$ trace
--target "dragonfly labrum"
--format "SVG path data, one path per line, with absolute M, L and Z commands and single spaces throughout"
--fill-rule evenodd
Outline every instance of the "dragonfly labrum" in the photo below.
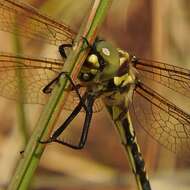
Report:
M 115 47 L 110 43 L 98 38 L 93 45 L 89 45 L 90 52 L 79 74 L 77 81 L 71 81 L 74 83 L 70 91 L 68 99 L 64 106 L 65 109 L 73 109 L 71 114 L 66 120 L 53 134 L 46 142 L 57 142 L 73 148 L 79 149 L 84 147 L 87 139 L 88 131 L 93 113 L 101 111 L 103 105 L 100 97 L 106 105 L 118 107 L 120 112 L 115 120 L 125 121 L 128 110 L 134 122 L 145 130 L 150 136 L 172 152 L 180 152 L 184 154 L 190 153 L 190 114 L 179 107 L 152 87 L 147 81 L 153 81 L 161 86 L 168 89 L 172 92 L 178 93 L 181 97 L 190 98 L 190 70 L 162 62 L 139 58 L 127 52 Z M 72 42 L 76 34 L 70 27 L 45 15 L 28 5 L 19 1 L 7 0 L 0 0 L 0 30 L 11 33 L 15 33 L 15 18 L 19 19 L 16 26 L 20 35 L 28 38 L 41 40 L 52 45 L 56 45 L 62 56 L 62 60 L 52 59 L 44 59 L 21 56 L 17 56 L 6 53 L 0 53 L 0 95 L 12 99 L 17 99 L 18 91 L 15 78 L 16 77 L 15 70 L 18 68 L 22 70 L 22 76 L 25 83 L 24 90 L 25 96 L 24 103 L 35 104 L 45 104 L 50 94 L 53 87 L 58 81 L 60 75 L 68 75 L 60 72 L 67 55 L 64 50 L 66 48 L 72 48 Z M 80 111 L 86 112 L 84 123 L 81 129 L 80 134 L 79 141 L 73 143 L 69 140 L 59 138 Z

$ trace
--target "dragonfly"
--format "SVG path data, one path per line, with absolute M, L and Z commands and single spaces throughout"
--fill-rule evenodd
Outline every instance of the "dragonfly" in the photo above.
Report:
M 190 98 L 190 70 L 158 61 L 147 59 L 142 59 L 114 46 L 110 43 L 98 38 L 92 46 L 86 42 L 91 50 L 79 73 L 77 81 L 72 81 L 66 73 L 60 72 L 67 57 L 65 49 L 72 48 L 72 43 L 76 33 L 67 25 L 39 12 L 38 10 L 27 4 L 19 1 L 7 0 L 0 0 L 0 30 L 9 33 L 15 33 L 15 27 L 20 32 L 18 33 L 21 37 L 42 41 L 48 44 L 58 46 L 57 51 L 61 53 L 62 59 L 38 58 L 9 54 L 11 53 L 0 53 L 0 95 L 9 99 L 18 100 L 19 91 L 17 83 L 15 69 L 20 69 L 22 72 L 22 78 L 25 83 L 23 89 L 24 95 L 23 103 L 30 104 L 45 104 L 49 97 L 53 88 L 58 82 L 61 75 L 65 75 L 71 81 L 72 87 L 69 93 L 68 99 L 63 108 L 67 110 L 72 110 L 71 114 L 65 121 L 53 134 L 45 143 L 57 142 L 75 149 L 79 149 L 83 148 L 87 140 L 88 133 L 93 113 L 101 111 L 103 107 L 103 103 L 109 106 L 115 106 L 119 108 L 120 112 L 115 120 L 126 121 L 126 114 L 129 112 L 136 125 L 141 127 L 154 139 L 169 150 L 176 153 L 179 152 L 187 156 L 190 152 L 190 114 L 162 95 L 149 84 L 147 80 L 153 81 L 158 84 L 167 88 L 172 92 L 177 93 L 186 98 Z M 59 139 L 60 135 L 66 131 L 66 129 L 71 128 L 69 125 L 80 111 L 85 112 L 84 124 L 81 128 L 79 138 L 77 142 L 73 142 L 69 139 Z M 17 19 L 17 25 L 15 26 L 15 19 Z
M 138 147 L 135 141 L 135 134 L 127 130 L 127 113 L 130 113 L 132 120 L 136 126 L 142 127 L 150 136 L 170 151 L 184 155 L 190 154 L 190 115 L 156 90 L 147 81 L 149 80 L 167 88 L 172 92 L 178 93 L 182 97 L 190 99 L 190 70 L 162 62 L 147 59 L 143 59 L 128 53 L 127 51 L 114 47 L 111 43 L 101 39 L 97 39 L 93 45 L 87 44 L 90 49 L 90 52 L 79 73 L 77 81 L 72 81 L 66 73 L 61 71 L 67 57 L 66 48 L 72 48 L 72 43 L 77 33 L 68 26 L 63 23 L 41 13 L 30 5 L 19 1 L 7 0 L 0 0 L 0 30 L 5 32 L 18 34 L 22 37 L 34 40 L 38 40 L 57 47 L 62 59 L 38 58 L 18 55 L 14 55 L 9 53 L 0 53 L 0 95 L 13 100 L 18 100 L 19 94 L 19 89 L 17 83 L 15 70 L 21 70 L 21 76 L 24 82 L 23 90 L 24 96 L 22 102 L 28 104 L 45 104 L 47 101 L 54 87 L 59 81 L 60 75 L 65 75 L 71 81 L 71 88 L 66 102 L 63 108 L 72 112 L 64 123 L 54 131 L 51 137 L 42 143 L 47 143 L 56 142 L 75 149 L 82 149 L 86 143 L 89 129 L 93 113 L 102 111 L 103 103 L 107 106 L 116 107 L 119 109 L 118 115 L 114 118 L 114 121 L 121 121 L 126 131 L 128 142 L 131 146 L 134 154 L 136 168 L 138 168 L 141 181 L 147 188 L 143 189 L 150 189 L 150 187 Z M 81 111 L 85 113 L 84 123 L 81 128 L 76 127 L 72 132 L 68 132 L 75 127 L 68 126 Z M 63 138 L 59 137 L 63 134 Z

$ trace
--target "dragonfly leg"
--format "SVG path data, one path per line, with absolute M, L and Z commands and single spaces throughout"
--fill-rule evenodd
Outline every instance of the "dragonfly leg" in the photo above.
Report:
M 43 93 L 48 94 L 50 94 L 52 92 L 53 88 L 53 86 L 56 86 L 54 85 L 59 84 L 59 81 L 60 75 L 64 74 L 62 73 L 60 74 L 49 83 L 42 89 Z M 82 86 L 81 84 L 74 84 L 74 88 L 73 86 L 72 89 L 67 90 L 69 91 L 71 91 L 77 89 L 79 90 Z M 68 89 L 64 89 L 66 90 Z
M 67 47 L 71 48 L 73 45 L 73 43 L 69 44 L 63 44 L 59 46 L 59 51 L 60 55 L 64 58 L 67 58 L 66 51 L 65 53 L 65 48 L 69 48 Z
M 69 48 L 73 47 L 73 43 L 75 42 L 70 43 L 72 44 L 63 44 L 59 46 L 59 50 L 60 54 L 63 58 L 67 58 L 66 51 L 65 53 L 65 48 Z M 90 44 L 87 39 L 88 38 L 82 37 L 83 41 L 87 44 L 88 47 L 92 48 L 94 46 L 90 45 Z
M 90 44 L 86 37 L 82 37 L 83 41 L 87 44 L 88 47 L 93 48 L 93 45 Z M 95 43 L 100 42 L 105 40 L 98 38 L 100 37 L 96 37 L 95 42 Z
M 81 102 L 84 109 L 87 110 L 87 108 L 80 94 L 79 89 L 79 88 L 83 86 L 79 85 L 81 84 L 75 85 L 72 79 L 67 72 L 61 72 L 56 78 L 52 80 L 49 84 L 44 87 L 42 91 L 47 94 L 51 93 L 53 89 L 53 85 L 54 87 L 57 83 L 58 84 L 60 77 L 63 75 L 69 80 L 72 86 L 79 98 L 80 102 Z
M 43 143 L 49 143 L 56 142 L 63 145 L 67 146 L 74 149 L 82 149 L 84 146 L 86 142 L 88 134 L 88 132 L 91 120 L 93 112 L 93 108 L 94 98 L 93 96 L 89 96 L 88 98 L 87 96 L 87 107 L 88 109 L 86 111 L 85 121 L 84 122 L 82 134 L 79 142 L 78 145 L 74 145 L 64 141 L 58 139 L 58 138 L 61 134 L 66 128 L 69 124 L 76 116 L 80 111 L 82 107 L 82 102 L 80 102 L 73 112 L 71 114 L 67 119 L 54 133 L 51 138 L 46 141 L 40 142 Z
M 61 73 L 57 76 L 49 83 L 42 89 L 43 93 L 48 94 L 50 94 L 52 92 L 53 88 L 55 85 L 56 84 L 57 84 L 62 73 Z
M 59 84 L 59 80 L 62 75 L 66 76 L 67 78 L 70 82 L 72 86 L 72 90 L 75 90 L 80 99 L 81 99 L 81 98 L 80 94 L 78 90 L 83 86 L 79 84 L 74 84 L 74 83 L 71 78 L 68 74 L 67 72 L 62 72 L 57 75 L 59 76 L 57 76 L 49 83 L 42 89 L 43 93 L 48 94 L 52 92 L 53 88 L 56 84 Z
M 86 112 L 85 120 L 84 122 L 83 129 L 79 144 L 77 144 L 79 145 L 72 148 L 78 149 L 82 149 L 86 143 L 88 135 L 88 133 L 92 117 L 93 112 L 93 108 L 94 100 L 95 100 L 93 96 L 89 96 L 87 99 L 87 106 L 88 110 Z
M 70 82 L 73 88 L 74 91 L 75 89 L 76 94 L 77 94 L 81 104 L 82 104 L 82 106 L 85 110 L 86 112 L 87 110 L 87 106 L 85 105 L 85 101 L 83 99 L 80 94 L 79 89 L 81 87 L 80 83 L 79 85 L 75 85 L 72 79 L 68 74 L 69 73 L 62 72 L 68 79 Z
M 88 109 L 86 111 L 85 121 L 84 122 L 83 129 L 79 143 L 76 145 L 70 144 L 66 142 L 62 141 L 58 139 L 57 138 L 53 140 L 53 141 L 64 145 L 74 149 L 82 149 L 86 143 L 87 138 L 90 125 L 92 117 L 93 111 L 93 106 L 94 100 L 95 100 L 93 96 L 89 96 L 88 98 L 87 96 L 87 107 Z
M 86 37 L 82 37 L 82 39 L 87 45 L 87 46 L 91 48 L 92 47 L 90 43 L 89 42 Z
M 60 127 L 53 133 L 52 137 L 51 137 L 46 141 L 41 141 L 39 142 L 45 144 L 49 143 L 56 142 L 58 137 L 60 136 L 63 131 L 67 128 L 74 118 L 75 118 L 82 108 L 82 102 L 78 102 L 80 103 L 78 104 L 70 115 Z M 83 99 L 84 102 L 86 98 L 86 95 L 85 95 L 82 97 Z

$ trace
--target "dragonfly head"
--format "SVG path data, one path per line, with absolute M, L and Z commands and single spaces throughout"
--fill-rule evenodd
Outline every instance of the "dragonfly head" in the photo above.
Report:
M 133 83 L 133 82 L 136 76 L 132 70 L 130 65 L 131 65 L 134 56 L 130 56 L 127 52 L 120 49 L 115 48 L 112 44 L 103 40 L 97 39 L 99 40 L 96 40 L 89 55 L 86 60 L 83 66 L 79 75 L 79 79 L 83 82 L 98 82 L 98 83 L 107 81 L 113 79 L 116 86 L 123 84 L 128 85 L 126 84 Z
M 83 81 L 90 81 L 92 80 L 100 82 L 102 81 L 106 81 L 112 79 L 116 74 L 120 66 L 120 59 L 118 50 L 110 43 L 103 40 L 97 39 L 92 47 L 91 51 L 84 64 L 81 70 L 81 72 L 79 76 L 79 79 Z

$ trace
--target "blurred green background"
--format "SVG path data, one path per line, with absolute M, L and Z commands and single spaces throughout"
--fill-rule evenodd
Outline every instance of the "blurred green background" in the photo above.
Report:
M 93 189 L 118 189 L 116 190 L 126 189 L 130 190 L 137 189 L 133 176 L 113 124 L 105 110 L 94 115 L 87 144 L 83 150 L 79 151 L 72 150 L 57 144 L 52 144 L 47 146 L 33 181 L 30 189 L 41 190 L 59 190 L 68 189 L 72 190 Z M 190 68 L 190 56 L 189 52 L 190 46 L 189 36 L 190 28 L 190 2 L 186 0 L 175 1 L 171 0 L 114 0 L 111 8 L 103 25 L 99 35 L 109 41 L 135 55 L 145 58 L 149 58 L 166 62 L 183 67 Z M 179 156 L 169 152 L 156 143 L 141 129 L 137 129 L 138 142 L 141 146 L 152 186 L 152 189 L 159 190 L 181 190 L 190 189 L 190 165 Z M 8 184 L 18 160 L 22 156 L 19 152 L 24 149 L 24 140 L 18 122 L 17 108 L 14 102 L 1 98 L 0 107 L 0 189 L 4 189 Z M 26 1 L 43 12 L 62 21 L 71 27 L 76 32 L 91 6 L 93 2 L 92 0 L 81 0 L 77 1 L 67 0 L 28 0 Z M 38 44 L 37 42 L 29 41 L 23 46 L 23 53 L 38 57 L 60 58 L 57 52 L 57 47 L 52 47 L 45 44 Z M 25 105 L 26 120 L 29 132 L 31 132 L 43 107 L 39 105 Z M 2 52 L 12 51 L 12 41 L 1 32 L 0 37 L 1 42 L 0 48 Z M 60 117 L 58 123 L 62 123 L 65 117 L 64 111 Z M 84 115 L 81 114 L 78 121 L 76 120 L 72 125 L 76 125 Z

